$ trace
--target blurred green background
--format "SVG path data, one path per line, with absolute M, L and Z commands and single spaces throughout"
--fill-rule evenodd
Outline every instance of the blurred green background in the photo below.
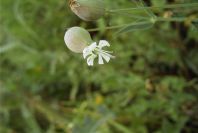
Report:
M 164 22 L 155 24 L 153 28 L 146 30 L 139 30 L 113 37 L 117 30 L 104 30 L 104 26 L 125 24 L 135 20 L 126 14 L 114 15 L 108 14 L 101 19 L 95 22 L 84 22 L 74 15 L 69 8 L 66 0 L 1 0 L 0 5 L 0 13 L 1 17 L 0 24 L 0 101 L 0 133 L 198 133 L 198 39 L 196 25 L 189 24 L 190 20 L 185 22 Z M 112 44 L 111 48 L 116 56 L 110 63 L 100 66 L 88 67 L 81 54 L 76 54 L 69 51 L 65 44 L 63 39 L 66 29 L 73 26 L 81 26 L 88 29 L 99 27 L 100 31 L 90 33 L 95 40 L 106 39 Z M 130 0 L 106 0 L 109 9 L 120 8 L 134 7 L 135 4 Z M 145 2 L 150 6 L 188 2 L 197 2 L 197 0 L 146 0 Z M 197 12 L 197 8 L 193 9 L 188 8 L 181 10 L 174 10 L 174 13 L 179 16 L 194 16 Z M 162 16 L 170 13 L 170 11 L 157 9 L 153 12 L 157 15 Z M 143 14 L 136 12 L 131 12 L 128 14 Z

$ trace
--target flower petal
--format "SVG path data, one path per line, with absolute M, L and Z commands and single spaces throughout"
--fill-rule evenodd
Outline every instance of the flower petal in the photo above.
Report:
M 93 66 L 94 59 L 90 57 L 87 59 L 87 62 L 88 66 Z
M 111 45 L 107 42 L 109 41 L 104 40 L 100 40 L 99 43 L 98 47 L 101 49 L 102 48 L 106 46 L 110 47 L 109 46 Z
M 93 43 L 85 48 L 84 47 L 83 54 L 84 60 L 88 55 L 92 54 L 92 53 L 97 46 L 97 43 L 95 42 Z
M 99 54 L 98 57 L 98 64 L 104 64 L 104 62 L 101 54 Z
M 88 47 L 90 51 L 92 51 L 97 47 L 97 43 L 95 42 L 94 42 L 89 46 Z
M 106 55 L 108 54 L 101 53 L 98 55 L 100 55 L 104 58 L 106 62 L 109 62 L 110 60 L 110 56 Z
M 110 54 L 113 52 L 104 50 L 102 48 L 106 46 L 110 46 L 110 44 L 105 40 L 101 40 L 100 39 L 99 44 L 98 46 L 96 42 L 94 42 L 90 45 L 85 48 L 84 48 L 83 52 L 83 56 L 86 60 L 87 57 L 87 62 L 88 66 L 92 66 L 94 65 L 94 61 L 97 56 L 98 58 L 98 64 L 104 64 L 104 60 L 108 63 L 112 57 L 113 58 L 115 57 Z
M 85 49 L 84 47 L 83 54 L 84 59 L 89 55 L 92 53 L 87 46 Z
M 87 58 L 87 62 L 88 66 L 93 66 L 94 62 L 94 60 L 97 56 L 94 54 L 92 55 Z

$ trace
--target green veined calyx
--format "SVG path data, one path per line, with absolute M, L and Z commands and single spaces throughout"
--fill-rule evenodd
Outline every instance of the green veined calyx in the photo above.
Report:
M 69 4 L 71 9 L 77 16 L 86 21 L 93 21 L 97 20 L 102 17 L 105 13 L 105 4 L 103 0 L 69 0 Z
M 85 47 L 86 47 L 92 43 L 93 42 L 90 35 L 88 31 L 83 28 L 79 27 L 73 27 L 69 29 L 68 29 L 65 34 L 64 39 L 65 42 L 68 48 L 72 51 L 76 53 L 82 53 Z

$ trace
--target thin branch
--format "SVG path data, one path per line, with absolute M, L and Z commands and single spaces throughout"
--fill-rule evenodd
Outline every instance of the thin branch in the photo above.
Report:
M 152 9 L 162 8 L 163 9 L 178 8 L 197 7 L 198 9 L 198 3 L 189 3 L 185 4 L 173 4 L 169 5 L 159 6 L 146 7 L 142 7 L 130 8 L 118 9 L 106 10 L 109 12 L 113 12 L 126 11 L 137 10 Z

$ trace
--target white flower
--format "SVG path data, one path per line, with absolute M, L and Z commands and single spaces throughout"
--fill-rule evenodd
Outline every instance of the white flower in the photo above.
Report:
M 110 44 L 105 40 L 100 40 L 98 46 L 96 42 L 95 42 L 88 46 L 84 48 L 83 52 L 83 56 L 85 60 L 87 57 L 87 62 L 88 66 L 93 66 L 94 62 L 94 59 L 98 57 L 98 63 L 100 64 L 104 64 L 103 58 L 106 62 L 109 62 L 111 58 L 113 58 L 115 57 L 110 54 L 113 52 L 109 51 L 106 51 L 102 49 L 103 47 L 108 46 L 109 48 Z

